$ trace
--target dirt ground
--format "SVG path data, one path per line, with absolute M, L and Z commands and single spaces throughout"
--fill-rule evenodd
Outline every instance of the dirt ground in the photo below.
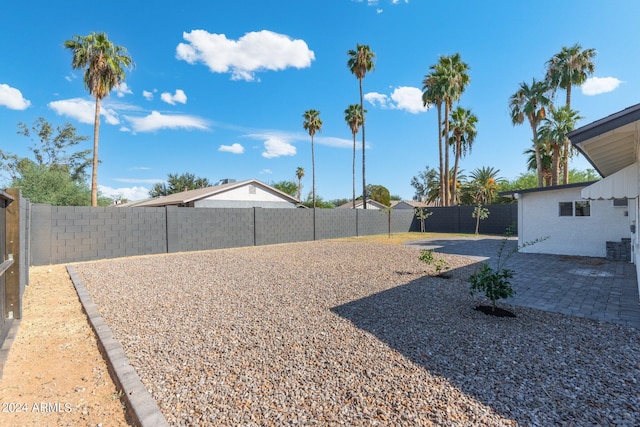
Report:
M 106 363 L 98 349 L 96 338 L 88 322 L 64 265 L 30 268 L 30 282 L 25 291 L 23 302 L 23 317 L 3 368 L 0 383 L 0 426 L 128 426 L 120 395 L 109 375 Z

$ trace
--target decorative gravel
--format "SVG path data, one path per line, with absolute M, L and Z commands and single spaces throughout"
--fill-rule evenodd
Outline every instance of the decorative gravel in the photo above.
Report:
M 496 318 L 472 309 L 485 300 L 469 295 L 466 279 L 479 266 L 466 258 L 440 254 L 451 266 L 450 278 L 437 278 L 433 269 L 418 261 L 418 248 L 359 242 L 323 241 L 110 260 L 76 265 L 76 270 L 140 376 L 170 424 L 187 426 L 357 425 L 546 426 L 561 425 L 640 426 L 640 329 L 500 304 L 517 314 L 517 318 Z

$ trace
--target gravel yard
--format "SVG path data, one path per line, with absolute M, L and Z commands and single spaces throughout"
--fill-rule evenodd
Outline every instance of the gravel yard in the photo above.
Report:
M 452 268 L 450 279 L 435 277 L 435 271 L 418 260 L 419 248 L 360 242 L 323 241 L 111 260 L 74 265 L 76 270 L 142 380 L 171 425 L 236 425 L 253 426 L 286 425 L 461 425 L 504 426 L 597 425 L 640 426 L 640 329 L 509 306 L 518 318 L 495 318 L 472 309 L 484 299 L 469 296 L 466 279 L 478 266 L 466 258 L 442 254 Z

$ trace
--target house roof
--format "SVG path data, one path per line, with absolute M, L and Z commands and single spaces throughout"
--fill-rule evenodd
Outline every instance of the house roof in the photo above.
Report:
M 371 199 L 367 199 L 367 206 L 371 205 L 376 207 L 379 209 L 384 209 L 388 207 L 385 205 L 376 201 Z M 353 201 L 349 201 L 349 202 L 343 204 L 337 207 L 339 209 L 349 209 L 353 208 Z M 358 199 L 354 202 L 356 202 L 356 208 L 362 206 L 362 199 Z
M 561 185 L 534 188 L 518 190 L 513 190 L 501 192 L 497 193 L 502 197 L 515 197 L 516 194 L 522 194 L 540 192 L 558 190 L 573 188 L 580 188 L 589 186 L 594 183 L 599 181 L 589 181 L 587 182 L 573 183 Z
M 611 175 L 636 162 L 636 142 L 638 138 L 640 126 L 640 103 L 632 106 L 570 132 L 568 136 L 575 148 L 584 155 L 598 173 L 604 177 Z
M 255 179 L 234 182 L 198 189 L 184 191 L 166 196 L 156 198 L 137 204 L 136 207 L 183 205 L 195 201 L 203 199 L 232 190 L 241 187 L 252 184 L 276 193 L 291 203 L 300 204 L 299 200 L 275 188 L 261 182 Z

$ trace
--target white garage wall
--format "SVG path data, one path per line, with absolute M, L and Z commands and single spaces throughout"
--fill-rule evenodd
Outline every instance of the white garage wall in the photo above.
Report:
M 538 238 L 549 236 L 547 240 L 522 249 L 522 252 L 572 255 L 583 256 L 606 257 L 606 241 L 619 241 L 623 238 L 632 237 L 630 230 L 631 221 L 635 216 L 635 201 L 630 200 L 630 207 L 613 207 L 612 200 L 591 200 L 591 216 L 585 217 L 568 216 L 564 217 L 559 216 L 559 202 L 572 202 L 582 200 L 580 193 L 583 187 L 572 188 L 526 193 L 521 193 L 518 202 L 518 211 L 519 227 L 518 232 L 520 245 Z

